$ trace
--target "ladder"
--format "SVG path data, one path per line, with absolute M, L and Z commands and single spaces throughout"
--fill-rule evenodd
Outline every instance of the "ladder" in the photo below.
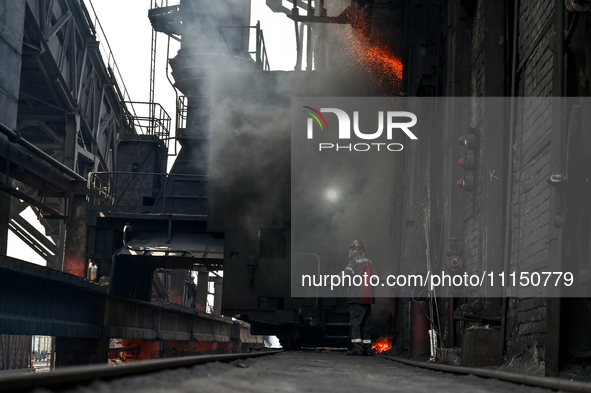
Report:
M 157 42 L 157 32 L 152 26 L 151 49 L 150 72 L 149 99 L 149 119 L 151 119 L 151 123 L 149 127 L 152 131 L 156 129 L 155 118 L 156 120 L 155 113 L 156 110 L 155 105 L 155 82 L 156 64 Z M 151 0 L 150 9 L 160 8 L 168 6 L 168 0 Z
M 149 94 L 149 117 L 151 123 L 149 127 L 150 130 L 155 130 L 156 126 L 154 123 L 155 121 L 155 99 L 154 95 L 155 85 L 155 75 L 156 61 L 157 39 L 157 31 L 152 27 L 151 50 L 150 77 Z

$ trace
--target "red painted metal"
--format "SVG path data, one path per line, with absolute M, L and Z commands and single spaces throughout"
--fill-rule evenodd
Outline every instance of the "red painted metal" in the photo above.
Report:
M 429 315 L 429 301 L 411 301 L 409 304 L 409 358 L 418 358 L 430 354 L 430 346 L 428 330 L 430 329 L 430 324 L 427 316 Z

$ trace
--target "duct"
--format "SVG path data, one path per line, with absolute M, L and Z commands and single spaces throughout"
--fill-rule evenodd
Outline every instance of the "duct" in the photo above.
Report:
M 126 247 L 122 247 L 114 256 L 136 256 L 141 257 L 152 268 L 160 267 L 186 269 L 192 269 L 195 264 L 216 265 L 221 264 L 224 254 L 224 239 L 214 239 L 211 235 L 205 233 L 173 232 L 169 242 L 168 232 L 144 232 L 139 234 L 134 238 L 126 242 Z

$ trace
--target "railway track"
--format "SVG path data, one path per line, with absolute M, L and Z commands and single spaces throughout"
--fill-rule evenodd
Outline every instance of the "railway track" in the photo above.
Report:
M 316 389 L 346 393 L 359 391 L 360 385 L 371 391 L 391 391 L 393 387 L 402 392 L 434 391 L 461 393 L 474 392 L 501 392 L 512 391 L 525 393 L 549 391 L 582 392 L 591 392 L 591 384 L 587 383 L 485 369 L 452 366 L 438 363 L 428 363 L 382 355 L 370 358 L 344 356 L 344 352 L 331 350 L 296 351 L 266 350 L 259 352 L 244 354 L 207 355 L 144 361 L 118 366 L 84 366 L 59 369 L 55 372 L 5 377 L 0 377 L 0 392 L 29 392 L 40 387 L 51 391 L 94 392 L 129 390 L 150 392 L 161 392 L 164 385 L 166 391 L 179 392 L 208 391 L 212 389 L 230 392 L 266 391 L 272 387 L 282 391 L 307 391 Z M 226 363 L 280 353 L 277 357 L 272 359 L 262 359 L 232 364 L 240 368 L 229 365 L 212 364 L 205 369 L 189 367 L 212 362 Z M 166 370 L 172 370 L 166 375 L 157 373 Z M 135 379 L 125 377 L 141 376 Z
M 485 378 L 496 379 L 513 383 L 567 392 L 574 392 L 591 393 L 591 383 L 568 380 L 557 378 L 544 377 L 480 368 L 466 367 L 456 366 L 439 363 L 430 363 L 412 360 L 391 356 L 381 355 L 381 357 L 408 365 L 438 371 L 455 374 L 472 375 Z
M 264 350 L 259 352 L 234 354 L 203 355 L 142 361 L 116 366 L 103 365 L 77 366 L 69 367 L 46 373 L 0 377 L 0 392 L 20 393 L 28 392 L 38 388 L 44 388 L 53 391 L 60 391 L 89 383 L 96 380 L 111 380 L 182 367 L 187 367 L 212 362 L 229 362 L 241 359 L 245 359 L 276 354 L 283 350 Z

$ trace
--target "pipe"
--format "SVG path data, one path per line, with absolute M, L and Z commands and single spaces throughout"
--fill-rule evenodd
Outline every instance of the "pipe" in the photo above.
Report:
M 295 253 L 292 255 L 304 255 L 315 256 L 317 259 L 317 273 L 320 278 L 321 261 L 319 255 L 314 253 Z M 316 305 L 318 305 L 318 295 L 316 290 Z
M 565 8 L 562 0 L 556 0 L 555 16 L 556 32 L 556 75 L 555 88 L 553 92 L 553 97 L 565 97 L 565 61 L 564 57 L 565 49 Z M 564 170 L 563 166 L 564 156 L 563 158 L 564 142 L 564 107 L 565 103 L 560 101 L 556 104 L 556 116 L 555 116 L 557 126 L 556 139 L 551 142 L 556 145 L 555 168 L 554 174 L 563 174 Z M 562 215 L 562 191 L 560 187 L 556 187 L 555 215 Z
M 454 317 L 455 299 L 452 295 L 449 298 L 449 312 L 448 316 L 449 320 L 449 347 L 455 347 L 455 322 Z
M 315 256 L 317 259 L 317 273 L 319 277 L 320 275 L 320 271 L 321 263 L 319 255 L 318 255 L 314 253 L 295 253 L 292 255 L 304 255 Z
M 127 239 L 127 235 L 128 231 L 132 231 L 133 230 L 130 224 L 126 223 L 123 229 L 123 241 L 124 247 L 132 251 L 141 252 L 145 255 L 146 252 L 165 252 L 167 257 L 169 253 L 182 253 L 184 257 L 186 253 L 193 258 L 194 256 L 193 252 L 187 249 L 168 249 L 170 248 L 165 249 L 146 247 L 134 247 L 128 244 Z
M 409 360 L 391 356 L 380 355 L 380 357 L 406 364 L 411 366 L 458 374 L 471 374 L 477 376 L 502 380 L 517 383 L 563 391 L 576 392 L 582 392 L 591 393 L 591 384 L 582 382 L 573 381 L 569 381 L 557 378 L 541 377 L 494 370 L 468 367 L 455 366 L 436 363 L 429 363 Z
M 510 125 L 508 167 L 506 176 L 507 182 L 506 186 L 505 223 L 504 250 L 503 262 L 504 262 L 503 272 L 508 275 L 511 246 L 511 204 L 513 180 L 512 176 L 513 170 L 514 150 L 513 146 L 515 137 L 516 118 L 515 113 L 516 98 L 517 62 L 518 27 L 519 7 L 520 3 L 519 0 L 515 0 L 514 6 L 512 56 L 512 69 L 510 93 Z M 500 346 L 501 353 L 504 353 L 506 328 L 506 316 L 508 304 L 506 292 L 502 298 L 501 317 L 501 337 Z
M 548 227 L 549 242 L 548 247 L 548 268 L 554 271 L 561 271 L 563 255 L 563 222 L 564 216 L 563 212 L 564 140 L 564 127 L 565 101 L 564 97 L 565 89 L 565 41 L 565 8 L 563 0 L 555 0 L 555 47 L 554 60 L 552 114 L 550 175 L 549 182 L 556 174 L 560 177 L 550 194 L 550 211 Z M 560 329 L 561 307 L 560 288 L 549 287 L 546 296 L 546 332 L 545 371 L 546 375 L 558 375 L 560 358 Z
M 34 154 L 56 168 L 72 177 L 77 180 L 81 180 L 86 181 L 86 179 L 70 168 L 66 166 L 49 155 L 37 147 L 21 137 L 20 133 L 14 131 L 0 122 L 0 131 L 7 136 L 9 141 L 13 143 L 17 143 L 24 147 L 32 153 Z

